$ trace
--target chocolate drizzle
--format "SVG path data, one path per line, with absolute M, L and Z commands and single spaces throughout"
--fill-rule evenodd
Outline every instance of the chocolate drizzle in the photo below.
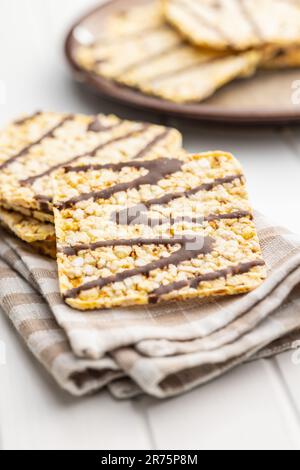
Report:
M 141 202 L 141 204 L 128 208 L 118 211 L 112 214 L 111 219 L 117 223 L 122 224 L 132 223 L 135 218 L 142 217 L 143 212 L 147 209 L 151 208 L 151 206 L 160 205 L 165 205 L 176 199 L 184 197 L 187 198 L 196 194 L 201 191 L 209 191 L 220 185 L 234 182 L 236 180 L 242 180 L 244 175 L 230 175 L 223 178 L 218 178 L 209 183 L 205 183 L 198 186 L 189 190 L 183 192 L 169 193 L 159 198 L 150 199 L 150 200 Z
M 242 180 L 244 175 L 230 175 L 223 178 L 217 178 L 211 182 L 202 184 L 196 187 L 189 190 L 183 192 L 171 193 L 165 195 L 159 198 L 155 198 L 144 203 L 148 207 L 156 205 L 160 205 L 167 204 L 173 200 L 183 197 L 187 198 L 196 194 L 201 191 L 210 191 L 216 187 L 224 184 L 231 183 L 236 180 Z
M 264 37 L 263 32 L 256 21 L 255 20 L 244 1 L 245 0 L 238 0 L 237 3 L 243 16 L 250 26 L 250 27 L 256 38 L 260 40 L 260 41 L 264 41 Z
M 125 75 L 138 69 L 144 65 L 148 65 L 152 62 L 160 58 L 171 56 L 172 53 L 191 46 L 188 42 L 189 41 L 181 40 L 178 43 L 167 48 L 161 50 L 143 58 L 133 63 L 121 70 L 120 70 L 116 79 L 121 78 Z M 228 54 L 222 53 L 220 51 L 220 54 L 214 57 L 209 57 L 203 60 L 197 60 L 190 64 L 185 66 L 180 65 L 172 70 L 162 72 L 152 76 L 150 81 L 153 82 L 161 81 L 175 76 L 184 73 L 191 71 L 199 67 L 208 65 L 216 62 L 224 58 L 228 57 Z M 101 67 L 99 71 L 99 66 L 107 62 L 107 59 L 102 58 L 94 61 L 94 73 L 101 72 Z
M 14 121 L 14 123 L 13 124 L 17 126 L 21 126 L 32 120 L 37 117 L 41 115 L 43 113 L 40 111 L 38 111 L 33 114 L 29 116 L 27 116 L 21 119 Z
M 148 209 L 144 206 L 135 206 L 133 211 L 130 209 L 125 210 L 121 216 L 119 212 L 112 214 L 111 220 L 119 225 L 145 225 L 153 228 L 157 226 L 167 225 L 171 226 L 182 223 L 189 223 L 197 225 L 201 225 L 206 222 L 240 219 L 246 217 L 253 218 L 251 212 L 247 211 L 238 211 L 230 213 L 218 214 L 211 214 L 207 216 L 190 217 L 186 215 L 175 217 L 168 217 L 154 218 L 148 217 L 147 213 L 143 212 Z
M 24 185 L 31 185 L 37 180 L 46 176 L 48 176 L 63 166 L 73 163 L 82 158 L 89 157 L 95 157 L 99 151 L 104 149 L 114 143 L 119 142 L 123 140 L 126 140 L 136 135 L 145 131 L 150 125 L 144 124 L 139 129 L 133 130 L 124 135 L 117 137 L 111 139 L 99 145 L 93 149 L 89 151 L 71 158 L 67 161 L 58 164 L 51 167 L 45 171 L 41 173 L 25 179 L 20 182 Z
M 290 47 L 289 49 L 279 48 L 275 53 L 272 58 L 273 59 L 279 59 L 284 58 L 287 54 L 288 51 L 290 51 Z
M 199 10 L 193 7 L 193 5 L 185 3 L 183 0 L 176 0 L 175 3 L 176 3 L 191 16 L 197 18 L 197 20 L 201 22 L 204 27 L 218 34 L 224 41 L 228 43 L 228 45 L 232 45 L 232 40 L 227 35 L 225 31 L 219 26 L 218 22 L 212 22 L 203 16 L 201 14 Z M 214 3 L 213 8 L 217 9 Z M 220 5 L 217 6 L 220 8 Z
M 174 45 L 173 45 L 154 53 L 153 54 L 146 57 L 131 64 L 125 68 L 120 72 L 120 77 L 123 75 L 135 70 L 137 68 L 141 67 L 150 63 L 154 60 L 162 58 L 173 52 L 174 52 L 183 47 L 187 45 L 187 42 L 181 40 Z
M 110 284 L 123 281 L 126 279 L 139 275 L 149 275 L 150 272 L 158 269 L 162 269 L 171 265 L 176 266 L 183 262 L 196 258 L 200 255 L 204 255 L 210 253 L 213 248 L 213 239 L 209 237 L 184 236 L 175 241 L 175 244 L 180 246 L 180 248 L 168 257 L 163 257 L 141 267 L 123 271 L 115 275 L 104 278 L 100 278 L 67 291 L 63 296 L 68 299 L 75 298 L 80 294 L 80 292 L 96 288 L 100 289 Z M 162 239 L 151 240 L 147 239 L 129 240 L 130 246 L 138 244 L 153 244 L 157 245 L 164 244 L 168 245 L 171 240 L 166 240 L 164 243 Z
M 69 247 L 64 247 L 58 248 L 58 252 L 60 252 L 68 256 L 72 256 L 76 255 L 82 251 L 93 251 L 99 248 L 115 247 L 120 246 L 131 246 L 154 245 L 173 246 L 179 244 L 181 245 L 187 241 L 187 238 L 179 237 L 174 237 L 170 238 L 143 238 L 129 239 L 107 240 L 97 242 L 89 244 L 81 244 Z M 190 242 L 193 237 L 191 236 L 189 240 Z
M 244 274 L 248 272 L 255 267 L 261 266 L 265 266 L 265 262 L 262 260 L 254 260 L 252 261 L 243 263 L 220 270 L 215 271 L 197 276 L 193 279 L 189 281 L 180 281 L 176 282 L 160 287 L 149 294 L 150 303 L 157 303 L 160 297 L 168 294 L 176 290 L 180 290 L 186 287 L 197 289 L 200 284 L 204 282 L 208 282 L 227 277 L 232 276 Z
M 52 198 L 50 197 L 39 194 L 35 194 L 35 199 L 38 201 L 40 210 L 45 213 L 53 215 L 53 211 L 50 205 L 52 202 Z
M 152 149 L 154 147 L 162 141 L 167 138 L 170 133 L 170 129 L 167 129 L 158 135 L 152 140 L 142 149 L 133 157 L 134 161 L 135 159 L 139 159 L 145 157 Z
M 119 171 L 127 167 L 132 167 L 138 169 L 144 169 L 149 170 L 147 174 L 129 182 L 117 184 L 109 188 L 99 191 L 95 191 L 87 193 L 83 193 L 75 197 L 61 203 L 56 206 L 60 209 L 67 209 L 79 202 L 91 199 L 96 200 L 106 200 L 113 196 L 114 194 L 132 189 L 137 189 L 144 185 L 154 185 L 167 176 L 180 171 L 184 162 L 177 159 L 158 158 L 154 160 L 138 162 L 136 161 L 117 163 L 119 164 L 95 165 L 89 165 L 75 168 L 69 167 L 65 168 L 65 171 L 81 171 L 96 170 L 111 169 L 115 171 Z
M 127 34 L 123 34 L 116 38 L 107 38 L 107 39 L 102 37 L 97 41 L 94 42 L 93 47 L 96 47 L 99 42 L 100 41 L 101 41 L 101 45 L 108 44 L 109 46 L 113 45 L 117 45 L 121 42 L 122 44 L 126 42 L 131 41 L 134 39 L 138 39 L 145 36 L 145 34 L 156 32 L 160 30 L 162 26 L 158 26 L 154 25 L 156 26 L 151 26 L 146 28 L 137 30 Z
M 119 126 L 119 122 L 116 123 L 111 125 L 106 125 L 102 124 L 98 116 L 88 125 L 87 130 L 89 132 L 96 132 L 94 133 L 105 132 L 114 129 L 114 128 Z
M 143 266 L 125 270 L 114 275 L 96 279 L 69 290 L 64 295 L 65 299 L 75 299 L 81 292 L 96 288 L 101 289 L 108 285 L 123 281 L 129 278 L 140 275 L 149 276 L 152 271 L 166 268 L 172 265 L 177 266 L 186 261 L 197 259 L 200 255 L 204 256 L 212 252 L 215 241 L 212 237 L 204 237 L 193 233 L 191 234 L 176 235 L 171 238 L 145 238 L 110 240 L 104 240 L 89 244 L 81 244 L 73 246 L 59 247 L 58 252 L 68 256 L 76 256 L 82 252 L 112 247 L 123 246 L 135 247 L 148 245 L 155 246 L 178 246 L 179 248 L 167 257 L 163 256 Z M 104 190 L 87 193 L 68 200 L 58 205 L 59 209 L 66 209 L 81 201 L 92 199 L 108 199 L 117 192 L 138 188 L 143 185 L 154 185 L 164 178 L 181 170 L 184 162 L 177 159 L 160 158 L 150 161 L 133 161 L 102 165 L 69 166 L 65 167 L 65 172 L 83 172 L 110 169 L 118 172 L 127 167 L 149 170 L 147 174 L 129 182 L 117 184 Z M 187 191 L 167 194 L 160 198 L 152 199 L 134 207 L 137 211 L 132 219 L 132 208 L 127 208 L 114 214 L 115 222 L 129 225 L 131 222 L 152 225 L 166 223 L 157 219 L 148 219 L 145 213 L 152 205 L 165 204 L 179 197 L 189 197 L 203 190 L 208 191 L 219 185 L 229 183 L 238 180 L 242 180 L 243 176 L 238 174 L 216 179 L 208 183 L 204 183 Z M 158 302 L 159 298 L 174 291 L 188 287 L 196 289 L 202 282 L 215 280 L 221 278 L 226 278 L 231 275 L 243 274 L 255 267 L 264 265 L 263 260 L 256 260 L 243 263 L 210 273 L 205 273 L 187 281 L 179 281 L 160 287 L 149 294 L 149 301 L 153 303 Z M 231 213 L 223 214 L 211 214 L 204 217 L 174 217 L 169 222 L 173 225 L 178 222 L 189 222 L 199 224 L 216 220 L 237 219 L 245 217 L 253 218 L 251 212 L 239 210 Z M 122 216 L 127 217 L 122 221 Z M 141 220 L 136 220 L 137 215 Z
M 14 162 L 20 158 L 24 156 L 29 153 L 32 148 L 36 146 L 41 144 L 45 139 L 49 138 L 53 138 L 56 131 L 65 124 L 65 123 L 73 118 L 73 116 L 69 115 L 65 117 L 60 121 L 60 122 L 46 133 L 44 134 L 37 140 L 28 145 L 16 154 L 7 159 L 7 160 L 0 165 L 0 170 L 2 170 L 6 168 Z
M 161 73 L 157 75 L 152 77 L 151 79 L 153 82 L 162 81 L 166 79 L 172 78 L 174 76 L 182 74 L 189 72 L 198 68 L 198 67 L 205 66 L 215 63 L 223 59 L 228 57 L 228 55 L 219 53 L 221 54 L 219 55 L 214 57 L 210 57 L 204 60 L 197 60 L 197 61 L 190 64 L 191 65 L 180 66 L 176 69 Z
M 73 256 L 82 251 L 93 251 L 99 248 L 122 246 L 131 246 L 134 241 L 134 245 L 149 245 L 158 243 L 162 245 L 172 245 L 182 243 L 182 238 L 176 236 L 172 238 L 148 239 L 139 238 L 134 240 L 126 239 L 101 241 L 89 244 L 80 244 L 73 246 L 65 246 L 58 249 L 58 251 L 68 256 Z M 172 219 L 171 225 L 175 225 L 176 221 L 187 221 L 195 224 L 199 223 L 200 224 L 206 221 L 228 220 L 239 219 L 244 217 L 248 217 L 252 218 L 252 214 L 247 211 L 239 211 L 227 214 L 212 214 L 206 217 L 192 218 L 184 218 Z M 147 225 L 146 220 L 142 225 Z M 166 223 L 170 223 L 168 218 Z M 142 224 L 139 220 L 138 224 Z M 163 225 L 158 223 L 155 225 Z M 154 225 L 148 224 L 152 227 Z M 129 226 L 130 221 L 128 223 Z

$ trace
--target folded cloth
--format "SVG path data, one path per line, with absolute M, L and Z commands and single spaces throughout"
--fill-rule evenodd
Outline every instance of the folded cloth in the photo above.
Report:
M 263 216 L 256 214 L 256 220 L 264 257 L 269 271 L 268 278 L 263 285 L 251 293 L 242 296 L 161 304 L 144 307 L 122 308 L 104 311 L 78 312 L 65 305 L 59 293 L 56 263 L 35 253 L 25 244 L 5 233 L 1 234 L 0 249 L 0 304 L 37 358 L 45 365 L 59 384 L 73 394 L 83 395 L 109 384 L 110 393 L 120 398 L 130 397 L 142 392 L 162 398 L 179 394 L 216 377 L 242 362 L 256 358 L 266 357 L 297 346 L 300 338 L 300 318 L 298 314 L 300 303 L 300 239 L 285 229 L 272 225 Z

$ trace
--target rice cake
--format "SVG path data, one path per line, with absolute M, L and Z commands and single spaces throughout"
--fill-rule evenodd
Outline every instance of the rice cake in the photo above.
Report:
M 160 3 L 156 1 L 151 1 L 145 5 L 132 7 L 125 12 L 112 14 L 109 18 L 102 34 L 93 44 L 81 44 L 76 50 L 76 60 L 82 68 L 99 76 L 111 79 L 117 82 L 139 90 L 146 94 L 151 95 L 177 103 L 185 103 L 202 101 L 210 96 L 219 88 L 237 78 L 251 75 L 256 69 L 264 54 L 260 51 L 248 51 L 240 53 L 232 53 L 198 48 L 191 45 L 174 29 L 167 24 L 163 15 Z
M 224 152 L 213 152 L 196 155 L 188 155 L 182 152 L 166 157 L 104 165 L 72 165 L 62 169 L 54 175 L 54 207 L 58 254 L 57 255 L 60 289 L 67 304 L 74 308 L 82 310 L 113 307 L 210 296 L 240 294 L 258 287 L 266 276 L 266 272 L 248 198 L 241 166 L 232 155 Z
M 40 222 L 36 220 L 11 211 L 0 209 L 0 224 L 4 229 L 17 236 L 21 240 L 27 243 L 34 251 L 52 258 L 56 260 L 56 245 L 55 232 L 53 224 Z
M 268 46 L 285 47 L 300 43 L 300 2 L 296 0 L 180 0 L 162 0 L 164 12 L 168 21 L 180 31 L 182 35 L 198 46 L 221 50 L 246 50 L 252 48 L 261 48 Z
M 52 242 L 54 245 L 56 241 L 54 225 L 50 223 L 44 222 L 39 221 L 31 217 L 28 217 L 18 212 L 10 211 L 0 208 L 0 222 L 8 228 L 13 233 L 19 238 L 24 241 L 28 243 L 43 242 Z
M 98 115 L 100 116 L 72 115 L 57 113 L 45 113 L 41 112 L 14 122 L 0 132 L 0 204 L 3 208 L 20 212 L 26 216 L 35 218 L 40 220 L 53 222 L 52 191 L 51 176 L 63 164 L 74 162 L 86 164 L 92 162 L 99 163 L 123 161 L 127 159 L 138 159 L 148 154 L 158 156 L 167 151 L 176 151 L 182 146 L 181 134 L 176 130 L 152 124 L 123 120 L 113 116 Z

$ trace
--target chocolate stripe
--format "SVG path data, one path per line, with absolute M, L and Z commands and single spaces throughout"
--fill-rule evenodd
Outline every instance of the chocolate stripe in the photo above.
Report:
M 167 129 L 157 136 L 152 140 L 141 150 L 133 157 L 133 160 L 139 159 L 145 157 L 152 149 L 154 147 L 162 141 L 167 138 L 170 133 L 170 129 Z
M 136 131 L 131 131 L 124 135 L 111 139 L 106 142 L 99 145 L 95 148 L 90 151 L 76 156 L 66 161 L 51 167 L 47 170 L 41 173 L 23 180 L 20 182 L 24 185 L 31 185 L 37 180 L 43 177 L 48 176 L 63 166 L 73 163 L 82 158 L 89 157 L 94 157 L 99 151 L 104 149 L 114 143 L 119 142 L 123 140 L 126 140 L 136 135 L 145 131 L 150 125 L 143 124 L 140 129 L 134 130 Z
M 141 207 L 135 214 L 128 208 L 128 218 L 124 220 L 117 215 L 116 221 L 112 216 L 112 221 L 120 225 L 145 225 L 153 228 L 157 226 L 167 225 L 172 226 L 179 223 L 190 223 L 198 225 L 202 225 L 204 222 L 208 222 L 222 220 L 229 220 L 240 219 L 245 217 L 249 217 L 252 219 L 252 214 L 248 211 L 238 211 L 230 213 L 220 214 L 211 214 L 207 216 L 191 217 L 183 215 L 175 218 L 171 217 L 151 218 L 145 213 Z M 148 210 L 145 206 L 144 210 Z
M 193 239 L 191 237 L 183 237 L 180 244 L 181 248 L 177 251 L 169 256 L 160 258 L 144 266 L 129 270 L 126 270 L 115 275 L 104 278 L 100 278 L 88 283 L 82 285 L 76 288 L 71 289 L 64 294 L 64 298 L 67 299 L 76 298 L 82 291 L 86 291 L 94 288 L 98 288 L 100 289 L 110 284 L 124 281 L 124 280 L 137 275 L 147 275 L 152 271 L 158 269 L 162 269 L 171 265 L 177 266 L 182 262 L 197 258 L 201 254 L 205 255 L 211 252 L 212 250 L 214 240 L 209 237 L 196 237 Z M 188 243 L 194 246 L 188 249 Z M 198 248 L 194 245 L 199 244 Z
M 133 155 L 132 160 L 136 160 L 145 157 L 152 149 L 153 148 L 162 141 L 167 138 L 170 133 L 171 129 L 167 129 L 163 131 L 163 132 L 156 136 L 144 147 L 134 156 Z M 71 172 L 71 171 L 75 172 L 88 171 L 92 169 L 100 169 L 103 167 L 99 164 L 98 168 L 93 165 L 85 165 L 87 166 L 72 167 L 66 166 L 68 167 L 64 167 L 66 171 Z M 136 165 L 131 165 L 134 166 Z
M 217 22 L 211 22 L 206 18 L 202 16 L 198 9 L 194 8 L 193 5 L 185 3 L 185 2 L 181 0 L 177 0 L 175 1 L 173 0 L 173 3 L 176 3 L 191 16 L 193 17 L 197 17 L 197 20 L 201 22 L 204 27 L 218 34 L 220 38 L 221 38 L 230 45 L 232 45 L 232 40 L 228 37 L 226 32 L 222 29 L 221 28 Z
M 102 46 L 103 45 L 108 44 L 109 46 L 113 45 L 114 46 L 119 44 L 120 43 L 124 44 L 126 42 L 140 37 L 144 37 L 146 33 L 151 33 L 153 32 L 162 30 L 162 26 L 160 25 L 156 25 L 158 26 L 152 26 L 130 33 L 121 35 L 117 38 L 110 38 L 104 39 L 106 38 L 99 38 L 101 39 L 95 41 L 92 45 L 92 47 L 96 47 L 100 42 Z M 167 28 L 171 30 L 166 24 L 163 29 L 167 29 Z
M 45 201 L 50 202 L 52 201 L 52 197 L 40 194 L 37 194 L 35 197 L 36 199 Z
M 87 193 L 83 193 L 76 197 L 75 197 L 56 205 L 61 209 L 66 209 L 74 205 L 79 202 L 91 199 L 96 200 L 106 200 L 113 196 L 114 194 L 132 189 L 137 189 L 144 185 L 154 185 L 167 176 L 180 171 L 184 162 L 177 159 L 160 158 L 152 161 L 134 162 L 123 162 L 118 164 L 98 165 L 93 165 L 82 167 L 82 170 L 78 166 L 75 171 L 82 171 L 93 170 L 112 169 L 117 171 L 126 167 L 143 168 L 149 171 L 147 174 L 129 182 L 117 184 L 104 190 L 98 191 L 94 191 Z M 66 170 L 69 171 L 73 171 L 72 169 Z
M 136 163 L 131 162 L 127 162 L 127 164 L 115 165 L 93 165 L 71 166 L 64 166 L 65 172 L 79 172 L 93 170 L 97 170 L 106 168 L 119 169 L 123 168 L 123 166 L 129 166 L 136 167 Z M 136 155 L 132 157 L 132 160 L 136 160 L 145 157 L 152 149 L 154 147 L 166 138 L 167 138 L 170 133 L 171 129 L 167 129 L 163 131 L 163 132 L 156 136 L 141 149 Z
M 57 130 L 64 125 L 64 123 L 74 118 L 71 114 L 60 121 L 60 122 L 46 133 L 42 135 L 39 139 L 34 142 L 33 142 L 24 148 L 19 152 L 13 156 L 12 156 L 7 160 L 0 165 L 0 170 L 2 170 L 6 168 L 15 161 L 29 153 L 32 148 L 36 146 L 41 144 L 45 139 L 49 138 L 53 138 L 54 136 L 55 131 Z
M 144 56 L 143 59 L 139 60 L 120 71 L 119 75 L 120 76 L 115 78 L 120 78 L 125 74 L 129 73 L 144 65 L 147 65 L 153 61 L 157 59 L 162 58 L 175 51 L 187 44 L 187 43 L 181 40 L 180 41 L 176 43 L 176 44 L 152 54 Z
M 206 66 L 212 64 L 221 60 L 228 57 L 228 55 L 224 54 L 223 54 L 218 55 L 220 56 L 207 58 L 206 60 L 198 60 L 195 62 L 189 65 L 183 66 L 178 67 L 177 69 L 168 71 L 157 75 L 152 77 L 150 81 L 153 82 L 161 81 L 167 79 L 169 79 L 179 74 L 189 72 L 202 66 Z
M 67 256 L 74 256 L 83 251 L 93 251 L 99 248 L 122 246 L 143 245 L 149 245 L 156 244 L 167 245 L 182 244 L 182 238 L 174 237 L 176 238 L 169 238 L 165 239 L 161 238 L 148 239 L 138 238 L 133 240 L 131 239 L 109 240 L 101 241 L 89 244 L 81 244 L 69 247 L 65 246 L 57 249 L 57 251 L 66 255 Z M 192 218 L 185 218 L 171 219 L 171 225 L 181 221 L 187 221 L 193 223 L 202 223 L 206 221 L 228 220 L 239 219 L 245 217 L 252 217 L 251 213 L 247 211 L 240 211 L 227 214 L 212 214 L 206 217 Z M 137 224 L 142 224 L 146 225 L 146 223 L 138 221 Z M 168 218 L 166 223 L 170 223 Z M 158 223 L 155 225 L 163 225 Z M 154 227 L 150 223 L 149 226 Z
M 147 169 L 150 171 L 155 165 L 155 169 L 160 163 L 164 162 L 169 163 L 170 161 L 174 162 L 175 159 L 177 163 L 180 161 L 176 159 L 160 158 L 155 160 L 143 161 L 131 161 L 115 163 L 99 164 L 91 164 L 79 166 L 64 166 L 65 173 L 74 172 L 79 172 L 98 171 L 108 169 L 115 171 L 120 171 L 124 168 Z M 183 165 L 184 162 L 179 162 Z
M 223 178 L 218 178 L 209 183 L 205 183 L 198 186 L 189 190 L 184 192 L 172 193 L 164 195 L 160 198 L 150 200 L 146 203 L 148 207 L 149 206 L 157 205 L 166 204 L 170 202 L 175 199 L 183 197 L 188 197 L 196 194 L 201 191 L 209 191 L 213 189 L 217 186 L 226 184 L 232 182 L 236 180 L 242 180 L 243 175 L 230 175 Z
M 44 213 L 53 215 L 53 211 L 51 206 L 52 202 L 52 198 L 50 197 L 38 194 L 36 196 L 35 194 L 35 199 L 38 201 L 39 205 L 39 209 Z
M 165 205 L 174 200 L 183 197 L 187 198 L 191 196 L 196 194 L 201 191 L 209 191 L 220 185 L 231 183 L 236 180 L 242 180 L 243 175 L 230 175 L 223 178 L 219 178 L 209 183 L 205 183 L 187 191 L 174 193 L 168 193 L 161 197 L 142 202 L 138 205 L 118 211 L 112 214 L 112 221 L 122 221 L 124 220 L 127 225 L 127 221 L 137 217 L 145 211 L 145 208 L 149 208 L 155 205 Z
M 247 273 L 255 267 L 261 266 L 265 266 L 265 262 L 262 260 L 254 260 L 254 261 L 243 263 L 220 270 L 200 275 L 189 281 L 181 281 L 175 282 L 165 286 L 161 286 L 161 287 L 153 291 L 149 296 L 150 303 L 157 303 L 160 297 L 168 294 L 174 291 L 178 291 L 186 287 L 197 289 L 200 284 L 204 282 L 214 281 L 218 279 L 225 278 L 225 279 L 229 276 L 233 276 Z
M 256 37 L 260 41 L 264 41 L 264 36 L 263 31 L 255 20 L 244 1 L 245 0 L 236 0 L 237 5 L 240 9 L 242 15 L 247 23 L 249 24 L 252 31 Z
M 29 116 L 27 116 L 22 119 L 17 120 L 13 122 L 14 125 L 19 126 L 23 125 L 37 117 L 41 115 L 43 113 L 40 111 L 38 111 L 33 114 Z
M 97 133 L 102 132 L 106 132 L 115 128 L 119 126 L 120 124 L 121 123 L 117 122 L 111 125 L 103 125 L 98 117 L 94 117 L 96 118 L 88 125 L 87 130 L 89 132 L 93 132 Z
M 77 245 L 70 247 L 64 247 L 58 248 L 58 252 L 62 253 L 68 256 L 73 256 L 77 254 L 82 251 L 93 251 L 99 248 L 115 247 L 120 246 L 131 246 L 154 245 L 163 245 L 165 246 L 172 245 L 170 246 L 179 244 L 182 245 L 185 240 L 181 237 L 174 237 L 172 238 L 143 238 L 129 239 L 107 240 L 101 241 L 89 244 L 83 244 Z
M 238 219 L 246 217 L 251 217 L 249 218 L 253 219 L 253 216 L 251 212 L 247 211 L 241 211 L 238 211 L 226 214 L 212 214 L 208 216 L 204 217 L 204 221 L 211 222 L 211 221 L 220 220 L 231 220 Z M 193 219 L 190 220 L 193 222 Z

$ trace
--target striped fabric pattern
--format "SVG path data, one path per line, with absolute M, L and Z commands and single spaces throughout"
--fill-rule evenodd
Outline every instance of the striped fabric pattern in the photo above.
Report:
M 30 247 L 8 234 L 1 232 L 0 249 L 0 305 L 28 347 L 61 387 L 74 395 L 80 396 L 93 392 L 107 386 L 110 392 L 118 398 L 128 398 L 144 393 L 163 398 L 183 393 L 218 376 L 242 362 L 272 355 L 298 346 L 300 338 L 300 239 L 286 230 L 270 223 L 258 213 L 256 219 L 264 256 L 269 272 L 267 281 L 255 291 L 243 296 L 213 300 L 195 300 L 182 303 L 175 303 L 83 313 L 73 310 L 64 303 L 59 294 L 56 263 L 33 252 Z

